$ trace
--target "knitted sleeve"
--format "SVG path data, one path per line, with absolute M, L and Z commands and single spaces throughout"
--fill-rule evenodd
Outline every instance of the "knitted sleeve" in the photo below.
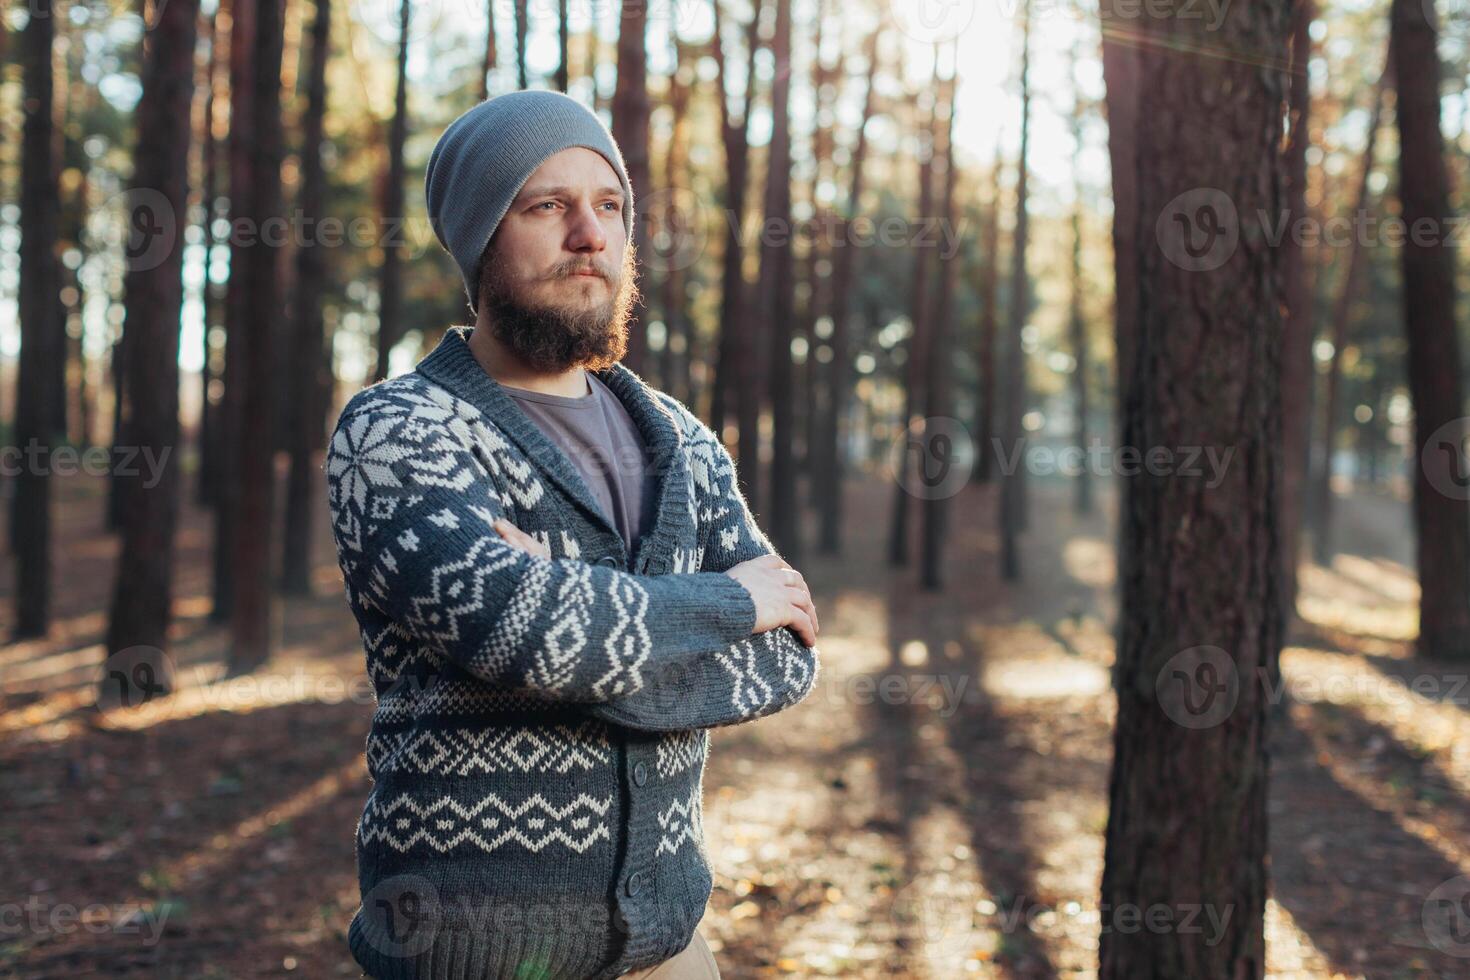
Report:
M 819 672 L 819 648 L 806 646 L 792 628 L 782 627 L 742 638 L 736 643 L 714 647 L 697 659 L 685 660 L 660 672 L 639 692 L 590 708 L 597 717 L 629 727 L 655 731 L 718 727 L 754 720 L 775 713 L 802 701 L 813 689 Z M 681 405 L 673 403 L 685 420 L 686 433 L 693 441 L 692 455 L 703 551 L 701 572 L 723 572 L 738 563 L 777 552 L 756 523 L 739 488 L 733 459 L 713 433 Z
M 498 432 L 432 385 L 373 397 L 367 388 L 343 411 L 330 441 L 326 472 L 333 533 L 350 603 L 377 609 L 408 635 L 487 683 L 569 702 L 598 703 L 637 693 L 655 676 L 750 635 L 755 619 L 754 602 L 740 582 L 717 572 L 639 576 L 579 560 L 541 558 L 505 543 L 492 525 L 506 510 L 490 471 L 509 464 L 495 450 L 506 445 Z M 502 474 L 502 485 L 512 486 L 515 474 Z

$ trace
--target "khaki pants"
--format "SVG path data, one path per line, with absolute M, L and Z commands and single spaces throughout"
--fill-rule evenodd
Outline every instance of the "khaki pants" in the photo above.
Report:
M 620 980 L 719 980 L 720 976 L 718 966 L 708 945 L 702 936 L 696 931 L 689 945 L 674 957 L 648 968 L 624 974 Z

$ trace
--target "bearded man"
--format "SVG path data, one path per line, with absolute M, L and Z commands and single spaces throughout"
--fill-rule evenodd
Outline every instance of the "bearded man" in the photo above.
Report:
M 715 978 L 720 972 L 698 928 L 713 884 L 702 821 L 702 781 L 711 728 L 751 721 L 796 704 L 811 692 L 818 675 L 816 610 L 804 577 L 779 556 L 749 513 L 725 446 L 688 408 L 620 364 L 636 296 L 632 193 L 619 149 L 596 115 L 561 93 L 525 90 L 481 102 L 447 127 L 427 164 L 426 192 L 433 229 L 460 269 L 475 318 L 473 327 L 454 326 L 412 372 L 367 387 L 349 399 L 334 429 L 326 466 L 337 554 L 378 700 L 365 752 L 373 786 L 354 835 L 362 902 L 347 931 L 350 950 L 367 975 L 383 980 L 497 980 L 513 978 Z

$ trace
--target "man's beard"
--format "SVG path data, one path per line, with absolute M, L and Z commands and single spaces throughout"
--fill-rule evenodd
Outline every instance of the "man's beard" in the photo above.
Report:
M 605 301 L 592 305 L 535 305 L 524 297 L 527 282 L 510 280 L 492 250 L 488 253 L 481 273 L 479 308 L 487 318 L 493 335 L 527 366 L 541 373 L 561 373 L 578 366 L 599 371 L 617 363 L 626 353 L 628 341 L 628 321 L 638 296 L 634 247 L 631 241 L 625 251 L 621 274 L 611 284 L 611 294 Z M 562 263 L 541 281 L 563 285 L 567 293 L 584 288 L 581 280 L 567 273 L 592 266 L 609 278 L 613 273 L 606 263 L 597 260 L 572 259 Z

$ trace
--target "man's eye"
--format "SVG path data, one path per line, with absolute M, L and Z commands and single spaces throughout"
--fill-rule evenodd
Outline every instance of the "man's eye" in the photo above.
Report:
M 613 201 L 606 201 L 605 204 L 611 207 L 614 212 L 621 210 L 621 206 L 619 202 Z
M 555 207 L 557 202 L 551 201 L 542 202 L 536 206 L 536 208 Z

